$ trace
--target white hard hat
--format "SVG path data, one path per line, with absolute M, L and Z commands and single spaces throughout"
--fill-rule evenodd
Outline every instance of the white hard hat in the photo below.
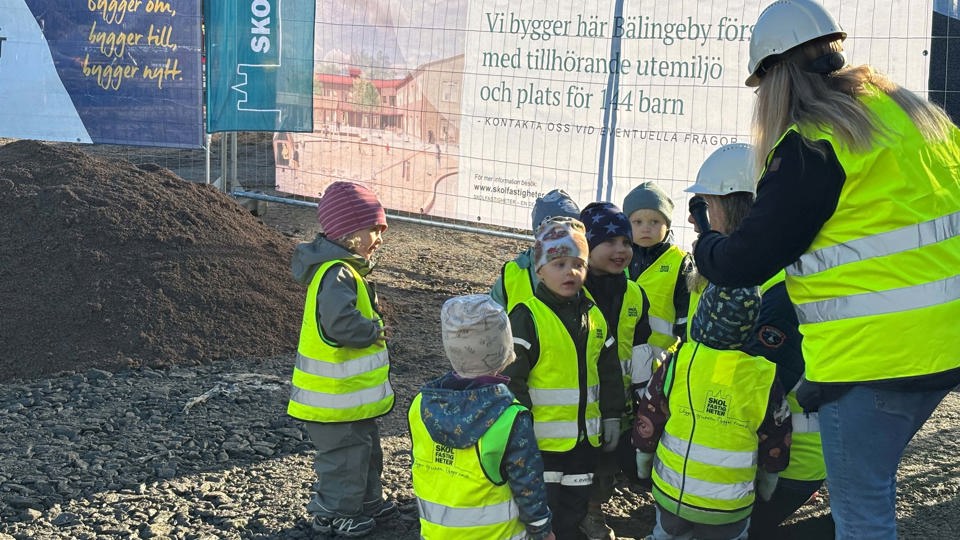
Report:
M 687 192 L 697 194 L 716 195 L 720 196 L 738 192 L 754 192 L 753 149 L 751 145 L 743 143 L 733 143 L 721 147 L 716 150 L 704 161 L 699 170 L 695 184 L 684 190 Z
M 762 71 L 770 66 L 764 66 L 764 60 L 770 57 L 782 54 L 796 46 L 821 37 L 834 36 L 840 39 L 846 39 L 846 34 L 832 16 L 818 2 L 811 0 L 780 0 L 769 5 L 760 15 L 754 27 L 750 42 L 750 55 L 748 67 L 750 74 L 745 83 L 749 87 L 758 86 Z

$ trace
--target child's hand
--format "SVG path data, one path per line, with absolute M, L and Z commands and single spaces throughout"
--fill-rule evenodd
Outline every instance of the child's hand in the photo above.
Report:
M 385 345 L 388 341 L 388 332 L 392 328 L 388 326 L 382 326 L 380 332 L 380 334 L 375 343 L 377 345 L 381 346 Z

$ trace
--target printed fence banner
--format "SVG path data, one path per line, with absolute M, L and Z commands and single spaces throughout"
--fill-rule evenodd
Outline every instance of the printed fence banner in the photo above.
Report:
M 306 134 L 279 133 L 275 139 L 278 190 L 315 198 L 334 180 L 361 182 L 376 191 L 389 209 L 530 230 L 530 210 L 537 197 L 554 188 L 564 188 L 581 206 L 606 199 L 619 205 L 628 191 L 642 181 L 655 180 L 677 203 L 672 221 L 680 243 L 688 245 L 695 236 L 686 223 L 686 193 L 704 159 L 722 144 L 749 141 L 754 92 L 745 86 L 752 26 L 768 1 L 742 1 L 424 0 L 417 2 L 396 0 L 316 1 L 314 132 Z M 931 17 L 931 2 L 846 2 L 827 0 L 823 3 L 850 35 L 844 45 L 851 64 L 872 63 L 897 82 L 922 93 L 927 90 Z
M 313 130 L 312 107 L 313 84 L 314 0 L 244 0 L 205 3 L 208 90 L 207 99 L 207 131 L 272 131 L 309 132 Z
M 0 0 L 0 136 L 26 139 L 149 146 L 198 147 L 202 144 L 201 18 L 198 0 Z

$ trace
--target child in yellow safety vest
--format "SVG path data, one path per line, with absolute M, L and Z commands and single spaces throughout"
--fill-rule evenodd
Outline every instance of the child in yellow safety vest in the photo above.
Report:
M 313 529 L 322 533 L 357 537 L 369 534 L 378 520 L 397 515 L 396 503 L 383 499 L 381 479 L 383 459 L 377 418 L 393 409 L 394 395 L 389 379 L 390 364 L 376 296 L 364 277 L 371 271 L 369 259 L 382 242 L 381 234 L 387 229 L 385 212 L 375 194 L 363 186 L 348 182 L 335 182 L 328 187 L 318 205 L 318 219 L 323 230 L 314 241 L 298 244 L 293 256 L 292 271 L 298 282 L 308 285 L 288 411 L 288 415 L 305 422 L 304 426 L 317 450 L 314 467 L 317 478 L 307 510 L 313 514 Z
M 420 536 L 425 539 L 502 540 L 521 538 L 552 540 L 551 521 L 543 475 L 543 462 L 536 445 L 532 417 L 528 409 L 517 403 L 499 372 L 515 358 L 507 313 L 487 295 L 468 295 L 449 299 L 441 309 L 442 346 L 454 370 L 425 384 L 413 401 L 408 413 L 413 455 L 412 478 L 420 519 Z
M 685 336 L 689 301 L 689 292 L 687 288 L 687 277 L 693 269 L 692 257 L 673 243 L 673 233 L 671 227 L 674 204 L 670 197 L 655 182 L 649 181 L 637 186 L 625 196 L 622 207 L 631 224 L 633 231 L 633 256 L 628 269 L 628 275 L 642 287 L 650 301 L 651 344 L 668 353 L 673 353 Z
M 781 380 L 787 371 L 803 371 L 796 320 L 780 315 L 791 307 L 785 298 L 770 291 L 779 285 L 775 279 L 758 288 L 719 288 L 694 275 L 691 279 L 690 334 L 675 356 L 658 369 L 638 403 L 634 433 L 639 477 L 650 478 L 657 511 L 653 539 L 713 538 L 719 540 L 747 540 L 757 500 L 771 500 L 780 473 L 790 459 L 791 415 Z M 692 201 L 690 219 L 699 233 L 712 227 L 724 232 L 738 225 L 753 201 L 749 145 L 735 144 L 720 148 L 701 166 L 696 184 L 689 189 L 701 202 Z
M 635 281 L 629 279 L 624 271 L 632 257 L 632 228 L 627 218 L 616 205 L 608 202 L 594 202 L 584 208 L 579 218 L 585 224 L 589 250 L 589 265 L 585 288 L 604 316 L 610 333 L 616 337 L 623 382 L 624 399 L 629 409 L 621 425 L 620 441 L 614 453 L 606 455 L 600 460 L 594 473 L 593 486 L 586 517 L 579 527 L 589 540 L 605 540 L 614 538 L 613 530 L 606 524 L 602 506 L 612 496 L 617 475 L 622 471 L 631 479 L 636 475 L 634 453 L 629 441 L 632 413 L 632 391 L 646 385 L 652 374 L 654 360 L 658 352 L 648 343 L 651 333 L 649 321 L 649 302 L 645 293 Z
M 503 371 L 511 379 L 509 386 L 520 402 L 531 409 L 538 446 L 543 456 L 549 504 L 554 515 L 553 528 L 559 540 L 581 538 L 579 526 L 586 515 L 591 485 L 601 446 L 611 451 L 616 447 L 620 430 L 620 419 L 625 405 L 621 370 L 614 336 L 608 330 L 602 313 L 582 288 L 587 272 L 588 246 L 583 225 L 580 221 L 567 218 L 555 218 L 546 222 L 537 232 L 533 260 L 540 282 L 533 296 L 516 305 L 510 313 L 517 360 Z

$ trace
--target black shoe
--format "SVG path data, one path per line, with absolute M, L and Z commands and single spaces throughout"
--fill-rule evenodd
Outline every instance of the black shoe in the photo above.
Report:
M 372 517 L 362 515 L 351 517 L 330 517 L 316 515 L 313 520 L 312 527 L 314 531 L 329 535 L 351 537 L 360 537 L 368 535 L 375 527 L 376 523 Z

